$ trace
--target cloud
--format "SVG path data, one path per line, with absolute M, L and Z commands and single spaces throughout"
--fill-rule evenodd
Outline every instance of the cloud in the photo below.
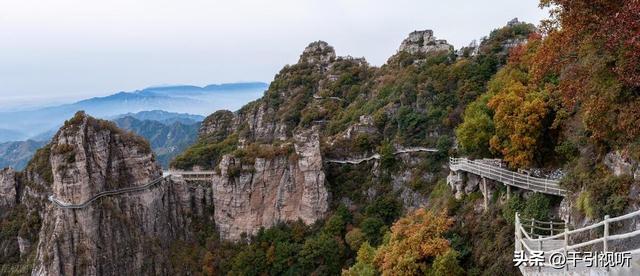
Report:
M 410 32 L 417 29 L 433 29 L 437 37 L 446 39 L 458 47 L 487 34 L 513 17 L 536 23 L 546 15 L 533 0 L 519 1 L 496 0 L 486 1 L 455 1 L 396 0 L 392 1 L 362 0 L 307 0 L 273 0 L 269 1 L 247 0 L 211 1 L 189 0 L 176 1 L 162 0 L 113 0 L 107 1 L 85 0 L 60 0 L 54 1 L 23 0 L 0 2 L 0 80 L 0 96 L 20 94 L 26 97 L 48 95 L 102 95 L 121 90 L 130 90 L 160 83 L 185 83 L 203 85 L 208 83 L 247 80 L 269 81 L 283 65 L 295 62 L 303 48 L 310 42 L 321 39 L 331 43 L 340 55 L 365 56 L 372 64 L 379 65 L 395 52 L 403 38 Z

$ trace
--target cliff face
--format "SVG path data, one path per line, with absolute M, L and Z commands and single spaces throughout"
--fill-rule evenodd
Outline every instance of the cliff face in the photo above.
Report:
M 199 130 L 199 137 L 210 137 L 214 140 L 223 140 L 227 136 L 231 134 L 235 128 L 236 121 L 235 120 L 235 115 L 233 112 L 226 110 L 221 110 L 215 112 L 207 117 L 202 123 Z
M 301 55 L 298 64 L 286 68 L 275 78 L 285 85 L 273 85 L 263 98 L 244 107 L 237 112 L 219 111 L 209 116 L 203 122 L 200 131 L 200 140 L 209 143 L 219 142 L 231 135 L 238 135 L 237 149 L 246 152 L 243 157 L 235 153 L 221 155 L 219 160 L 212 160 L 218 173 L 214 177 L 212 187 L 214 193 L 215 219 L 216 226 L 222 238 L 237 240 L 243 233 L 254 234 L 262 227 L 269 227 L 279 222 L 301 220 L 308 224 L 324 217 L 328 209 L 328 197 L 320 147 L 320 130 L 316 127 L 297 128 L 298 111 L 312 100 L 313 87 L 318 87 L 322 78 L 326 78 L 327 74 L 336 58 L 333 48 L 325 42 L 319 41 L 310 44 Z M 298 77 L 302 72 L 316 77 L 300 83 L 290 83 L 283 80 Z M 273 150 L 279 152 L 274 154 L 261 154 L 257 152 Z
M 139 137 L 118 129 L 110 122 L 94 119 L 85 115 L 78 114 L 53 137 L 51 144 L 51 154 L 50 159 L 53 175 L 53 194 L 57 199 L 67 202 L 82 202 L 99 192 L 125 187 L 142 185 L 161 176 L 162 172 L 160 168 L 155 162 L 155 158 L 146 142 Z
M 10 168 L 0 169 L 0 210 L 7 210 L 13 207 L 17 204 L 17 190 L 18 188 L 16 178 L 16 174 L 14 170 Z
M 415 31 L 409 34 L 409 37 L 404 40 L 401 45 L 399 49 L 401 51 L 405 51 L 411 54 L 422 53 L 427 53 L 441 51 L 453 51 L 453 45 L 448 44 L 446 40 L 439 40 L 434 37 L 432 30 L 423 30 L 421 31 Z
M 261 227 L 267 228 L 280 221 L 292 221 L 300 219 L 306 223 L 310 224 L 323 217 L 328 207 L 328 196 L 325 184 L 325 177 L 322 167 L 322 158 L 320 153 L 319 138 L 317 131 L 299 134 L 295 136 L 295 153 L 291 156 L 279 156 L 271 158 L 256 158 L 252 164 L 248 164 L 241 159 L 226 154 L 219 165 L 220 173 L 215 176 L 213 180 L 215 219 L 221 237 L 234 240 L 239 238 L 242 233 L 253 234 Z
M 198 149 L 192 152 L 218 151 L 223 153 L 197 165 L 213 164 L 212 169 L 218 171 L 213 180 L 215 215 L 216 226 L 222 238 L 237 240 L 243 233 L 254 234 L 262 227 L 267 228 L 279 222 L 301 220 L 308 224 L 324 218 L 328 210 L 330 199 L 325 172 L 330 169 L 323 166 L 323 157 L 327 152 L 321 152 L 320 141 L 325 141 L 333 159 L 337 155 L 345 158 L 372 154 L 376 148 L 347 150 L 355 144 L 370 140 L 372 144 L 383 135 L 370 114 L 362 115 L 331 133 L 323 122 L 329 122 L 351 104 L 357 106 L 365 103 L 356 101 L 375 101 L 376 92 L 349 90 L 336 88 L 341 86 L 341 82 L 367 79 L 375 75 L 375 68 L 370 67 L 364 60 L 347 57 L 337 57 L 333 48 L 325 42 L 319 41 L 310 44 L 300 56 L 298 63 L 287 66 L 278 74 L 263 98 L 249 104 L 237 112 L 217 111 L 202 122 Z M 420 168 L 421 157 L 398 155 L 396 159 L 403 164 L 403 170 L 391 174 L 391 190 L 399 194 L 402 202 L 410 209 L 426 205 L 426 198 L 407 186 L 407 182 L 433 182 L 434 175 Z M 414 44 L 421 44 L 418 50 L 424 53 L 449 49 L 450 45 L 435 39 L 430 32 L 420 32 L 421 37 L 426 41 L 413 41 L 417 34 L 411 34 L 401 48 L 411 52 Z M 388 189 L 381 186 L 367 191 L 372 201 Z M 372 181 L 381 182 L 380 164 L 376 164 L 367 174 L 375 176 Z M 228 149 L 228 144 L 221 145 L 221 141 L 233 135 L 237 136 L 237 144 Z M 388 116 L 393 116 L 399 107 L 389 104 L 385 109 Z M 259 151 L 271 151 L 276 148 L 277 154 L 260 154 Z M 346 150 L 336 150 L 338 139 Z M 293 151 L 282 150 L 293 144 Z M 199 161 L 204 154 L 190 159 Z
M 102 198 L 82 209 L 63 209 L 48 203 L 42 210 L 42 226 L 40 230 L 33 274 L 38 275 L 62 275 L 75 274 L 82 275 L 165 274 L 171 271 L 167 251 L 172 240 L 189 238 L 189 232 L 187 227 L 190 195 L 185 186 L 168 179 L 147 190 Z M 53 181 L 51 187 L 52 197 L 68 203 L 80 203 L 103 191 L 142 185 L 160 177 L 162 173 L 147 143 L 140 138 L 116 128 L 110 123 L 78 113 L 74 118 L 67 122 L 52 140 L 49 158 Z

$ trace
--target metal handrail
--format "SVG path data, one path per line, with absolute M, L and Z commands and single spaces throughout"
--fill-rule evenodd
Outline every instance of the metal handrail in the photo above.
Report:
M 535 221 L 536 224 L 549 224 L 560 225 L 564 225 L 565 223 L 566 222 L 554 221 L 543 221 L 537 220 L 533 218 L 529 219 L 525 218 L 521 218 L 521 221 L 531 222 L 532 220 Z
M 350 164 L 358 164 L 367 161 L 374 160 L 374 159 L 378 160 L 382 157 L 379 153 L 375 153 L 369 156 L 361 158 L 343 159 L 326 159 L 323 161 L 327 163 Z M 434 148 L 420 147 L 409 147 L 405 148 L 399 148 L 391 154 L 396 155 L 405 153 L 422 152 L 438 152 L 439 150 Z
M 515 223 L 516 241 L 516 251 L 522 244 L 528 249 L 525 240 L 532 242 L 537 242 L 541 243 L 545 241 L 556 240 L 564 240 L 564 247 L 547 251 L 546 253 L 565 252 L 597 244 L 602 243 L 602 251 L 605 252 L 609 251 L 608 242 L 633 238 L 640 235 L 640 229 L 621 234 L 609 235 L 609 227 L 611 223 L 618 222 L 640 216 L 640 210 L 626 214 L 612 218 L 607 215 L 602 221 L 580 228 L 572 230 L 564 229 L 563 233 L 540 238 L 532 238 L 523 228 L 529 226 L 521 223 L 522 220 L 531 221 L 530 219 L 521 219 L 518 213 L 516 213 Z M 569 237 L 570 235 L 598 228 L 603 227 L 603 232 L 602 237 L 596 238 L 575 244 L 569 244 Z M 627 253 L 635 254 L 640 253 L 640 248 L 624 251 Z
M 98 199 L 103 197 L 133 192 L 144 190 L 149 188 L 157 184 L 170 177 L 172 175 L 167 175 L 156 179 L 144 185 L 140 186 L 129 187 L 97 193 L 87 200 L 79 204 L 73 204 L 64 202 L 59 200 L 55 198 L 51 194 L 48 198 L 52 203 L 60 208 L 67 209 L 78 209 L 85 208 L 93 202 Z
M 455 171 L 460 170 L 466 171 L 475 174 L 509 185 L 525 189 L 543 193 L 562 196 L 566 196 L 566 190 L 560 187 L 559 181 L 554 179 L 542 178 L 534 177 L 508 170 L 507 169 L 476 161 L 465 158 L 450 158 L 450 168 Z

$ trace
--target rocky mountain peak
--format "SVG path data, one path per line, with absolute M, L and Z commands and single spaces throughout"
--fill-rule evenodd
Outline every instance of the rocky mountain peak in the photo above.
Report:
M 322 41 L 317 41 L 309 44 L 305 49 L 300 57 L 299 63 L 307 62 L 305 63 L 316 63 L 327 64 L 336 59 L 336 54 L 334 48 L 326 42 Z
M 143 138 L 132 133 L 123 131 L 115 126 L 112 122 L 93 118 L 81 111 L 76 113 L 74 117 L 66 121 L 64 125 L 52 139 L 50 160 L 53 174 L 53 192 L 56 197 L 71 202 L 79 202 L 87 199 L 97 193 L 107 190 L 144 184 L 161 176 L 162 172 L 157 163 L 149 145 Z
M 228 110 L 219 110 L 205 118 L 200 127 L 199 132 L 199 137 L 206 137 L 211 139 L 217 141 L 221 140 L 227 137 L 233 130 L 233 125 L 235 117 L 234 113 Z
M 203 213 L 201 219 L 207 219 L 204 208 L 196 208 L 212 200 L 206 198 L 211 188 L 199 188 L 192 194 L 181 181 L 175 182 L 169 177 L 146 189 L 134 192 L 125 192 L 97 199 L 85 207 L 78 209 L 66 209 L 47 202 L 40 210 L 42 224 L 38 240 L 32 275 L 122 275 L 126 274 L 141 275 L 177 274 L 170 271 L 171 266 L 167 256 L 159 253 L 168 251 L 172 241 L 191 237 L 189 226 L 190 218 Z M 162 176 L 162 172 L 148 143 L 139 136 L 120 129 L 112 122 L 96 119 L 82 112 L 78 112 L 59 130 L 48 146 L 51 150 L 47 154 L 53 176 L 51 190 L 38 197 L 51 196 L 57 200 L 72 204 L 80 204 L 103 192 L 129 187 L 140 187 Z
M 426 53 L 444 51 L 452 51 L 454 47 L 446 42 L 448 41 L 441 39 L 437 39 L 433 34 L 433 30 L 421 30 L 412 32 L 409 35 L 401 44 L 399 51 L 403 51 L 407 52 L 411 54 L 422 53 Z

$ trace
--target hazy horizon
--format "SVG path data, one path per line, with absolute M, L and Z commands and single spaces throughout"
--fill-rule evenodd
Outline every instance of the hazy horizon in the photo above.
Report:
M 269 83 L 273 77 L 284 65 L 296 62 L 300 53 L 309 42 L 323 40 L 335 47 L 337 54 L 366 58 L 372 65 L 381 65 L 392 55 L 408 33 L 415 30 L 432 29 L 436 37 L 447 40 L 457 48 L 488 34 L 514 17 L 535 24 L 547 16 L 547 12 L 538 8 L 538 1 L 519 2 L 496 0 L 481 3 L 465 0 L 455 5 L 434 1 L 337 1 L 277 1 L 266 3 L 255 0 L 248 0 L 228 2 L 191 0 L 178 2 L 145 0 L 134 3 L 122 0 L 105 2 L 97 1 L 62 0 L 54 2 L 27 1 L 0 3 L 0 80 L 0 106 L 64 102 L 165 84 L 205 85 L 213 83 L 229 83 L 243 81 L 257 81 Z

